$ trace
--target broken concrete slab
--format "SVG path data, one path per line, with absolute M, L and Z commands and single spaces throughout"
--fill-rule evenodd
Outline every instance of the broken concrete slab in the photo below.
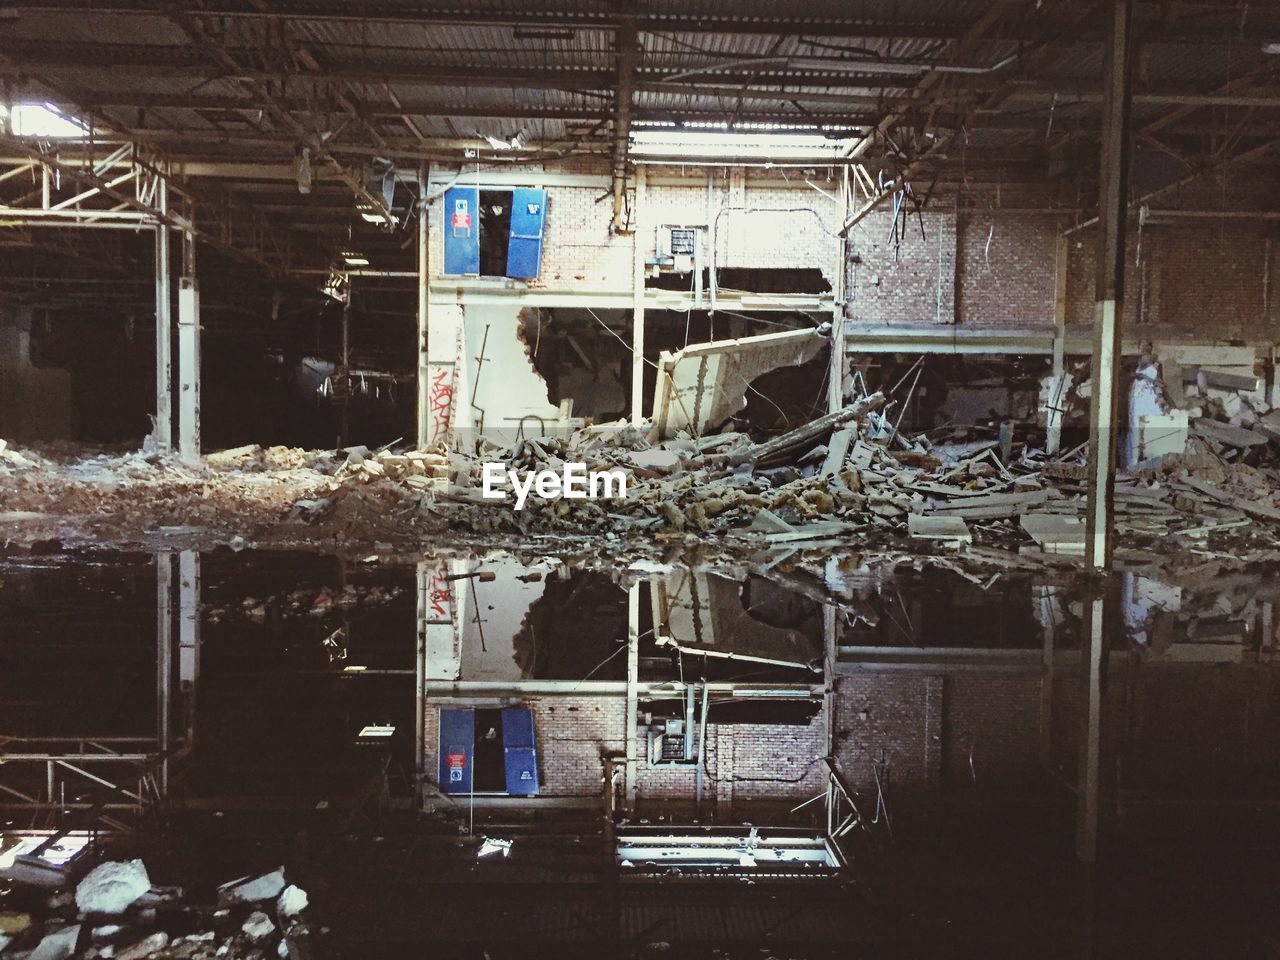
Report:
M 76 905 L 82 914 L 117 915 L 123 913 L 151 889 L 151 882 L 144 864 L 140 859 L 124 862 L 111 861 L 100 864 L 84 877 L 77 886 L 75 894 Z
M 944 541 L 951 543 L 972 543 L 972 534 L 964 520 L 958 516 L 936 515 L 928 515 L 912 513 L 908 515 L 908 533 L 911 538 Z
M 1077 517 L 1058 514 L 1030 513 L 1020 516 L 1020 526 L 1045 552 L 1078 556 L 1084 556 L 1086 527 L 1084 520 Z
M 746 393 L 752 380 L 772 370 L 805 363 L 830 344 L 830 339 L 815 329 L 804 329 L 752 337 L 691 345 L 675 352 L 664 351 L 660 357 L 654 396 L 651 438 L 665 439 L 684 429 L 697 436 L 722 423 L 746 405 Z
M 80 925 L 73 925 L 58 930 L 45 936 L 32 952 L 28 955 L 27 960 L 67 960 L 75 953 L 81 930 Z
M 218 901 L 220 905 L 257 903 L 277 899 L 285 888 L 283 867 L 255 877 L 246 876 L 222 885 L 218 890 Z
M 1268 442 L 1268 438 L 1259 432 L 1204 418 L 1199 418 L 1193 423 L 1192 432 L 1201 438 L 1239 448 L 1245 448 L 1262 445 Z

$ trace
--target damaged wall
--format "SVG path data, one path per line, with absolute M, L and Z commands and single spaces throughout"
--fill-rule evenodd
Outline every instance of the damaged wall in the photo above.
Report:
M 534 368 L 529 346 L 521 336 L 522 308 L 515 301 L 510 305 L 470 305 L 462 307 L 464 334 L 463 352 L 470 391 L 459 400 L 470 408 L 470 423 L 495 440 L 505 437 L 514 438 L 523 423 L 527 434 L 540 435 L 546 433 L 542 425 L 554 423 L 559 417 L 559 408 L 550 402 L 546 382 Z
M 815 328 L 691 346 L 675 353 L 662 352 L 652 408 L 656 436 L 666 438 L 684 429 L 696 437 L 720 425 L 746 405 L 751 382 L 763 374 L 782 367 L 800 365 L 812 359 L 831 342 Z
M 722 209 L 716 244 L 718 266 L 745 268 L 820 268 L 831 282 L 839 250 L 834 234 L 839 228 L 838 182 L 823 175 L 815 182 L 825 193 L 806 184 L 803 173 L 787 178 L 776 171 L 718 167 L 653 167 L 647 167 L 648 184 L 634 232 L 646 257 L 653 254 L 655 227 L 663 224 L 707 227 Z M 630 290 L 633 278 L 634 236 L 611 234 L 612 206 L 607 194 L 609 179 L 608 162 L 584 159 L 543 165 L 503 166 L 491 182 L 509 186 L 517 176 L 524 186 L 546 185 L 548 193 L 541 272 L 528 286 L 580 292 Z M 439 198 L 430 206 L 428 218 L 433 278 L 444 278 L 444 202 Z M 433 182 L 434 193 L 452 180 L 452 174 L 443 170 Z M 579 183 L 555 183 L 563 174 L 585 178 Z M 708 171 L 713 183 L 709 201 Z M 487 184 L 482 170 L 478 183 Z M 761 212 L 749 213 L 740 208 L 752 208 Z

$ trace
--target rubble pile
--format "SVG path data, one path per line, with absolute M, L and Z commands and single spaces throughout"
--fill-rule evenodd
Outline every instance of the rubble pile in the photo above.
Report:
M 278 957 L 303 958 L 314 955 L 314 942 L 327 931 L 314 927 L 308 916 L 309 899 L 304 889 L 286 882 L 283 870 L 233 881 L 218 888 L 216 902 L 201 902 L 181 887 L 153 887 L 142 860 L 103 862 L 83 877 L 72 891 L 66 889 L 50 894 L 39 909 L 0 912 L 4 933 L 0 935 L 0 954 L 28 960 L 266 960 Z
M 759 443 L 739 431 L 658 438 L 654 425 L 603 424 L 553 436 L 524 437 L 505 449 L 481 438 L 472 451 L 352 448 L 311 452 L 281 447 L 246 446 L 211 454 L 198 466 L 142 453 L 97 456 L 64 462 L 0 446 L 0 516 L 33 525 L 55 518 L 96 539 L 192 531 L 241 546 L 353 545 L 404 546 L 449 536 L 478 543 L 497 538 L 599 539 L 621 544 L 714 542 L 727 549 L 795 543 L 798 549 L 841 544 L 909 545 L 916 552 L 958 549 L 975 558 L 992 551 L 1059 558 L 1083 554 L 1086 497 L 1085 444 L 1050 456 L 1033 432 L 1016 441 L 1014 429 L 954 431 L 945 437 L 900 432 L 883 394 L 865 394 L 841 409 Z M 1233 550 L 1280 548 L 1273 526 L 1280 518 L 1274 491 L 1280 489 L 1280 430 L 1258 384 L 1244 374 L 1182 366 L 1180 399 L 1198 398 L 1194 411 L 1167 406 L 1172 392 L 1159 374 L 1170 365 L 1143 367 L 1135 378 L 1116 489 L 1117 530 L 1122 548 L 1202 553 L 1229 536 Z M 518 510 L 512 496 L 484 497 L 486 464 L 524 475 L 582 464 L 591 473 L 620 471 L 627 478 L 627 496 L 593 499 L 528 497 Z M 1166 432 L 1192 414 L 1184 434 Z M 1155 399 L 1147 414 L 1140 400 L 1149 393 Z
M 245 597 L 239 603 L 230 605 L 202 604 L 201 613 L 205 622 L 212 623 L 241 619 L 254 623 L 264 623 L 271 619 L 320 618 L 331 613 L 386 605 L 404 593 L 403 589 L 397 586 L 348 584 L 341 587 L 299 588 L 283 594 L 262 597 Z

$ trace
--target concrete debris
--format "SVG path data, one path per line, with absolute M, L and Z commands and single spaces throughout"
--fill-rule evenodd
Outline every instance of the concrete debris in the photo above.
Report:
M 677 428 L 660 440 L 650 424 L 594 424 L 499 445 L 481 437 L 466 451 L 349 448 L 317 452 L 247 446 L 210 455 L 201 467 L 150 455 L 100 456 L 67 461 L 0 446 L 0 505 L 25 543 L 66 537 L 62 525 L 92 530 L 96 540 L 140 535 L 195 536 L 224 530 L 224 540 L 270 549 L 298 545 L 390 549 L 449 537 L 455 542 L 606 540 L 639 548 L 715 541 L 729 551 L 770 544 L 840 542 L 911 544 L 920 551 L 959 545 L 971 557 L 1039 551 L 1071 560 L 1062 543 L 1036 516 L 1083 517 L 1085 502 L 1085 448 L 1069 445 L 1090 388 L 1086 363 L 1055 380 L 1052 393 L 1065 452 L 1050 454 L 1036 445 L 1038 435 L 998 425 L 908 436 L 880 393 L 860 396 L 841 409 L 760 441 L 740 432 L 701 433 Z M 1207 537 L 1261 538 L 1280 546 L 1271 524 L 1280 521 L 1280 412 L 1269 408 L 1246 349 L 1204 349 L 1145 357 L 1131 385 L 1124 463 L 1115 485 L 1118 541 L 1164 551 L 1199 548 Z M 581 463 L 590 471 L 621 471 L 627 477 L 627 496 L 601 500 L 528 497 L 519 511 L 511 498 L 482 497 L 485 463 L 524 475 Z M 235 616 L 262 623 L 283 615 L 321 616 L 375 599 L 349 590 L 248 599 L 242 608 L 206 607 L 209 621 Z M 1242 526 L 1241 516 L 1266 523 Z
M 115 960 L 143 960 L 152 956 L 169 945 L 171 939 L 165 931 L 157 931 L 143 938 L 125 949 L 116 951 L 114 955 Z
M 117 915 L 123 913 L 151 889 L 151 882 L 144 864 L 141 860 L 136 859 L 128 862 L 106 862 L 96 867 L 79 882 L 75 894 L 76 905 L 83 915 Z
M 276 929 L 275 924 L 266 914 L 260 911 L 254 911 L 244 922 L 240 930 L 253 941 L 260 942 L 272 936 Z
M 81 929 L 80 925 L 72 925 L 46 935 L 29 955 L 26 960 L 66 960 L 75 953 Z
M 259 903 L 277 899 L 283 892 L 285 885 L 283 867 L 256 877 L 244 877 L 221 886 L 218 890 L 218 900 L 220 905 L 245 904 Z
M 307 908 L 309 900 L 306 891 L 290 883 L 283 891 L 277 901 L 277 911 L 280 917 L 293 917 L 299 914 Z

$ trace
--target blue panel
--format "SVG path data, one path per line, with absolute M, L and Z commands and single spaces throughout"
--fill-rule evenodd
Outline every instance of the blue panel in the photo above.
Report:
M 440 714 L 440 737 L 439 782 L 442 791 L 447 794 L 466 793 L 471 792 L 474 758 L 474 730 L 475 724 L 474 711 L 469 709 L 441 709 Z
M 524 708 L 507 708 L 502 711 L 504 750 L 507 792 L 511 795 L 522 796 L 536 795 L 539 788 L 533 710 Z
M 507 267 L 507 276 L 514 278 L 531 279 L 538 277 L 542 249 L 546 209 L 546 191 L 541 189 L 517 188 L 513 192 Z
M 446 191 L 444 203 L 444 275 L 479 275 L 480 251 L 479 232 L 480 226 L 479 189 L 474 187 L 454 187 Z

